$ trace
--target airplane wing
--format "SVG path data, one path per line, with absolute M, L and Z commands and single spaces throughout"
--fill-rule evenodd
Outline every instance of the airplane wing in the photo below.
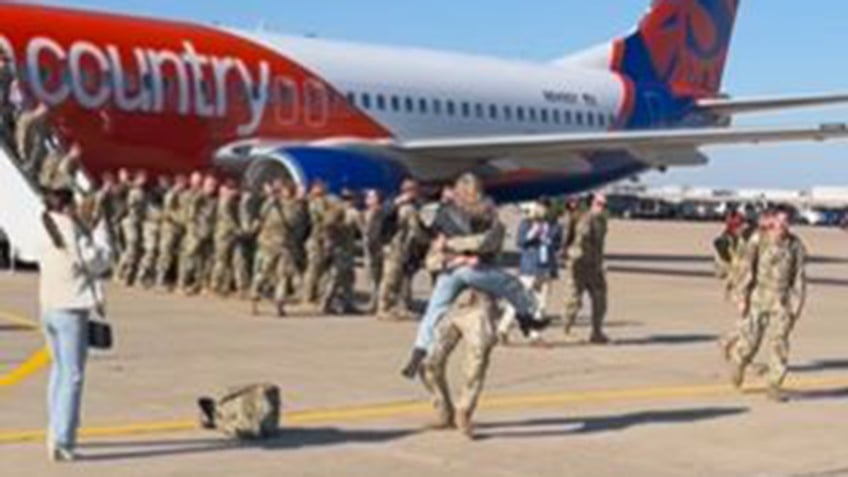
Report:
M 848 124 L 830 124 L 817 127 L 799 128 L 733 128 L 679 129 L 528 135 L 413 140 L 394 144 L 395 148 L 404 152 L 437 159 L 480 161 L 505 157 L 553 157 L 600 151 L 628 150 L 659 158 L 675 156 L 662 152 L 683 151 L 694 151 L 701 146 L 747 144 L 794 141 L 822 141 L 836 139 L 848 139 Z M 661 158 L 655 166 L 676 165 L 672 160 L 666 165 Z
M 848 103 L 848 94 L 830 94 L 799 96 L 768 97 L 750 98 L 713 98 L 700 100 L 696 103 L 699 111 L 715 114 L 721 116 L 731 116 L 737 114 L 754 113 L 786 109 L 824 106 Z

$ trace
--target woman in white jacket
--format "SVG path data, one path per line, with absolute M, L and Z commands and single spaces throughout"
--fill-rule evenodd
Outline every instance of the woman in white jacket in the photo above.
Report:
M 111 260 L 108 237 L 101 226 L 91 234 L 81 224 L 76 215 L 73 194 L 71 190 L 51 190 L 44 193 L 48 209 L 42 216 L 49 240 L 44 249 L 40 263 L 40 301 L 43 326 L 53 361 L 48 390 L 48 415 L 49 423 L 47 444 L 49 458 L 54 461 L 74 461 L 88 344 L 88 323 L 90 315 L 97 311 L 102 312 L 104 303 L 100 278 L 108 271 Z

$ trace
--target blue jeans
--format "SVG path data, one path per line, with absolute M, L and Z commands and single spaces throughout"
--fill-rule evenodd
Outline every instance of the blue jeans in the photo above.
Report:
M 453 302 L 460 293 L 468 287 L 491 295 L 496 298 L 505 299 L 515 310 L 518 315 L 534 315 L 538 307 L 536 300 L 532 293 L 524 287 L 518 278 L 499 268 L 484 265 L 475 267 L 463 266 L 446 272 L 439 276 L 433 291 L 423 318 L 419 325 L 415 344 L 416 348 L 430 351 L 435 341 L 435 331 L 440 321 L 450 308 Z
M 47 401 L 49 426 L 49 435 L 55 445 L 61 448 L 71 450 L 75 447 L 80 418 L 80 411 L 88 346 L 88 310 L 51 310 L 44 312 L 42 319 L 52 359 L 52 366 L 49 381 Z

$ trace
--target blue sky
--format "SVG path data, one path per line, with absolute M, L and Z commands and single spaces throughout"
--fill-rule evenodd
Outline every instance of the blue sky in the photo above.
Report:
M 543 61 L 608 40 L 633 27 L 651 0 L 522 0 L 491 0 L 481 1 L 429 0 L 425 2 L 378 0 L 343 1 L 339 0 L 283 1 L 260 0 L 206 1 L 143 0 L 135 3 L 124 0 L 73 0 L 48 3 L 86 7 L 250 28 L 262 27 L 283 32 L 389 44 L 413 45 Z M 844 0 L 743 0 L 725 80 L 725 89 L 735 96 L 840 91 L 848 91 L 848 62 L 843 51 L 848 44 L 848 31 L 845 27 L 848 5 Z M 735 148 L 714 148 L 708 150 L 713 160 L 709 167 L 649 176 L 653 183 L 739 187 L 781 187 L 804 188 L 816 185 L 848 185 L 848 144 L 814 145 L 809 144 Z M 848 121 L 848 106 L 768 116 L 752 116 L 738 120 L 739 125 L 793 125 Z

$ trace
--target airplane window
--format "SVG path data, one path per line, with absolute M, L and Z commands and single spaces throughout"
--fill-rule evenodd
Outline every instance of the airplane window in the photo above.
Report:
M 437 99 L 433 99 L 433 113 L 437 115 L 441 115 L 442 111 L 442 104 L 441 100 Z
M 504 106 L 503 111 L 503 113 L 505 120 L 510 121 L 512 118 L 512 108 L 509 106 Z
M 454 102 L 449 100 L 446 104 L 446 108 L 447 114 L 452 117 L 455 113 L 455 104 Z
M 593 127 L 594 127 L 595 123 L 595 115 L 590 112 L 588 113 L 587 114 L 587 122 L 588 126 Z
M 376 96 L 376 105 L 378 110 L 385 110 L 386 104 L 385 96 L 381 94 L 380 94 Z
M 554 124 L 560 124 L 561 122 L 561 114 L 560 110 L 553 110 L 552 113 L 552 117 Z
M 397 96 L 392 95 L 391 100 L 390 99 L 391 105 L 391 109 L 395 112 L 401 111 L 400 110 L 400 98 Z
M 471 107 L 469 103 L 467 102 L 463 102 L 462 105 L 462 116 L 465 117 L 469 117 L 471 114 Z
M 482 119 L 484 118 L 484 108 L 483 104 L 479 103 L 475 104 L 475 109 L 476 117 Z
M 582 112 L 579 112 L 579 111 L 575 113 L 575 121 L 577 125 L 582 126 L 583 124 L 583 116 Z
M 535 122 L 536 120 L 536 110 L 533 108 L 528 108 L 528 117 L 530 122 Z
M 598 124 L 601 126 L 605 126 L 606 124 L 606 117 L 602 114 L 599 113 L 598 116 Z
M 572 112 L 569 110 L 565 110 L 563 113 L 563 119 L 566 124 L 571 124 L 572 122 Z
M 404 103 L 405 101 L 405 108 L 407 113 L 411 113 L 414 112 L 414 100 L 410 97 L 406 97 Z
M 540 113 L 541 118 L 541 122 L 547 124 L 549 119 L 549 114 L 547 109 L 542 109 Z
M 496 105 L 492 104 L 489 108 L 489 112 L 490 118 L 494 120 L 498 119 L 498 108 Z
M 523 122 L 525 119 L 524 109 L 522 107 L 518 107 L 516 110 L 516 117 L 518 121 Z
M 371 96 L 367 93 L 362 93 L 361 98 L 362 106 L 366 109 L 370 109 L 371 107 Z
M 356 104 L 356 97 L 355 93 L 351 92 L 348 92 L 346 96 L 348 102 L 351 106 L 355 106 Z
M 420 113 L 425 114 L 429 113 L 428 112 L 428 102 L 426 99 L 422 98 L 419 101 L 419 109 Z

